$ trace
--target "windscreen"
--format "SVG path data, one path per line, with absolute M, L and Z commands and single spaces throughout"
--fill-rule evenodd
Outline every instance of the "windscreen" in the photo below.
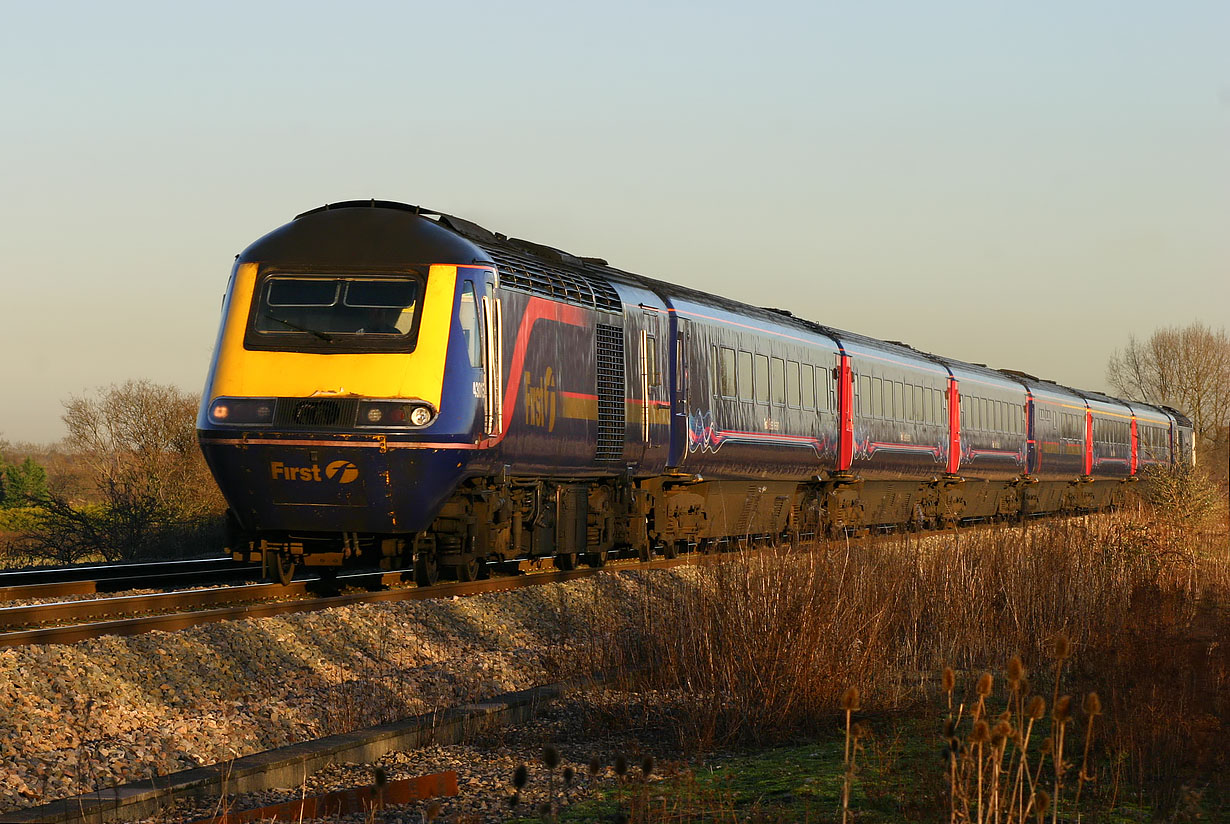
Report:
M 412 277 L 385 277 L 379 278 L 308 276 L 273 276 L 264 280 L 256 309 L 253 328 L 265 341 L 283 340 L 288 342 L 304 339 L 326 344 L 338 342 L 350 346 L 363 342 L 394 343 L 403 341 L 413 332 L 420 295 L 420 280 Z

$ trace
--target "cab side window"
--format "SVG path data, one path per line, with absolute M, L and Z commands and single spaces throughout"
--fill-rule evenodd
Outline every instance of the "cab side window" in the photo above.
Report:
M 463 285 L 459 307 L 459 322 L 465 342 L 469 362 L 472 367 L 482 367 L 482 351 L 481 330 L 474 287 L 471 281 L 466 280 Z

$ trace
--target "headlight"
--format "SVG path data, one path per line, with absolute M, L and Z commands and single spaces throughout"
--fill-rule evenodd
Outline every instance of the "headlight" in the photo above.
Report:
M 266 398 L 237 398 L 219 397 L 211 403 L 208 414 L 210 421 L 216 424 L 239 425 L 268 424 L 273 420 L 274 400 Z
M 428 405 L 420 403 L 401 401 L 372 401 L 361 404 L 357 420 L 359 427 L 385 427 L 396 428 L 425 427 L 435 418 L 435 411 Z

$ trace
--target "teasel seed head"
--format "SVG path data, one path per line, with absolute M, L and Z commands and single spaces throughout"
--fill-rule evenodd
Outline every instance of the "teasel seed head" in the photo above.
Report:
M 548 744 L 543 747 L 542 754 L 543 761 L 549 770 L 553 770 L 560 764 L 560 756 L 558 751 L 553 744 Z
M 565 786 L 570 786 L 573 780 L 575 773 L 573 766 L 566 766 L 562 773 Z
M 1036 795 L 1036 801 L 1035 806 L 1040 819 L 1049 810 L 1051 799 L 1050 795 L 1044 790 L 1039 790 Z
M 1052 753 L 1054 748 L 1054 743 L 1053 738 L 1047 737 L 1042 743 L 1040 750 L 1042 755 L 1048 755 Z
M 851 734 L 854 739 L 858 740 L 869 737 L 870 732 L 867 726 L 860 722 L 855 722 L 851 728 Z
M 1090 691 L 1086 696 L 1084 700 L 1083 707 L 1085 714 L 1092 717 L 1102 714 L 1102 707 L 1100 699 L 1097 692 Z
M 1027 706 L 1026 712 L 1028 717 L 1036 721 L 1042 718 L 1045 713 L 1045 700 L 1040 696 L 1035 695 L 1030 700 Z
M 1051 641 L 1051 651 L 1054 658 L 1061 661 L 1070 657 L 1072 651 L 1071 642 L 1066 632 L 1060 631 L 1054 635 Z
M 601 762 L 597 755 L 590 758 L 588 765 L 588 771 L 591 776 L 597 776 L 597 775 L 601 769 Z
M 520 802 L 520 797 L 519 792 L 514 792 L 508 799 L 509 806 L 513 808 L 518 806 Z
M 652 755 L 646 755 L 642 758 L 641 765 L 640 764 L 643 777 L 647 778 L 653 771 L 654 767 L 654 760 Z
M 377 788 L 383 787 L 388 783 L 387 774 L 383 767 L 376 767 L 374 771 L 374 783 Z
M 985 720 L 979 720 L 974 726 L 970 738 L 971 744 L 986 744 L 990 739 L 990 727 Z
M 443 808 L 443 804 L 438 800 L 433 800 L 425 809 L 423 815 L 425 822 L 433 822 L 440 814 Z
M 521 764 L 514 770 L 513 785 L 518 791 L 524 787 L 528 780 L 528 768 L 526 764 Z
M 1024 666 L 1019 656 L 1014 655 L 1009 661 L 1007 667 L 1007 678 L 1011 687 L 1015 690 L 1019 687 L 1024 675 Z
M 954 736 L 956 723 L 954 719 L 949 718 L 945 721 L 943 729 L 943 738 L 950 741 Z
M 621 754 L 617 754 L 614 760 L 614 771 L 617 776 L 622 777 L 626 774 L 628 765 L 625 756 Z
M 955 687 L 955 673 L 951 667 L 947 667 L 943 670 L 942 677 L 942 684 L 944 692 L 950 694 L 952 693 Z
M 1055 721 L 1060 724 L 1065 724 L 1071 719 L 1071 696 L 1065 695 L 1059 698 L 1054 706 L 1052 716 Z
M 842 708 L 848 712 L 858 711 L 860 702 L 860 694 L 857 687 L 849 687 L 842 696 L 841 703 Z
M 984 672 L 977 682 L 977 694 L 984 698 L 990 695 L 993 685 L 993 676 L 988 672 Z

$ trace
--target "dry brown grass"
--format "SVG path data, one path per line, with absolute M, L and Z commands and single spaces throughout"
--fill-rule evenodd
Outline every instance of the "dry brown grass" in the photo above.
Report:
M 669 703 L 669 723 L 684 744 L 700 748 L 737 743 L 770 743 L 836 719 L 847 688 L 858 687 L 864 712 L 896 711 L 926 699 L 945 700 L 939 674 L 946 666 L 971 675 L 956 678 L 968 691 L 982 669 L 1000 671 L 1012 656 L 1020 657 L 985 705 L 987 721 L 1013 706 L 1018 719 L 1028 695 L 1041 694 L 1052 707 L 1055 694 L 1098 691 L 1105 706 L 1091 757 L 1118 766 L 1091 788 L 1073 771 L 1067 781 L 1085 793 L 1125 793 L 1125 787 L 1171 795 L 1186 785 L 1212 783 L 1230 768 L 1225 755 L 1230 716 L 1226 690 L 1230 667 L 1230 569 L 1223 514 L 1202 518 L 1142 506 L 1120 513 L 921 537 L 902 535 L 799 550 L 777 549 L 745 553 L 727 563 L 698 567 L 668 587 L 647 588 L 638 625 L 613 627 L 587 650 L 590 668 L 637 670 L 635 687 L 685 698 Z M 1054 664 L 1057 635 L 1069 645 L 1060 667 Z M 1083 724 L 1072 737 L 1078 756 L 1086 744 Z

